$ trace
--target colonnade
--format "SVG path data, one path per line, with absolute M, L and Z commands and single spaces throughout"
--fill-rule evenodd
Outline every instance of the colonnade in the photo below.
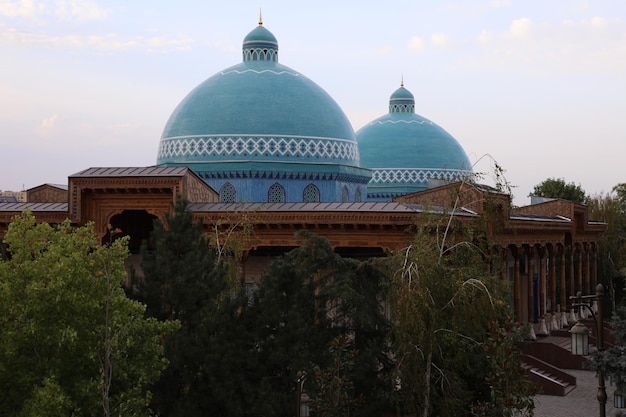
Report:
M 503 278 L 512 282 L 515 319 L 519 322 L 536 322 L 548 313 L 566 312 L 570 303 L 569 297 L 576 295 L 579 290 L 584 294 L 592 294 L 598 281 L 597 270 L 597 259 L 598 249 L 596 243 L 579 242 L 570 244 L 563 244 L 509 245 L 503 252 L 505 267 L 502 272 Z

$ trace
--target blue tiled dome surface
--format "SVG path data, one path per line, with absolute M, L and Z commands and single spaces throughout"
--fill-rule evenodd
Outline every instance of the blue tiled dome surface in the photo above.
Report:
M 368 198 L 377 201 L 389 200 L 393 197 L 427 189 L 430 180 L 457 181 L 472 174 L 471 164 L 464 150 L 456 139 L 442 128 L 430 120 L 415 113 L 415 103 L 414 96 L 402 86 L 391 95 L 389 103 L 389 113 L 376 119 L 363 127 L 356 133 L 359 145 L 361 166 L 372 170 L 372 178 L 368 184 Z
M 428 119 L 413 113 L 390 113 L 372 121 L 357 132 L 360 152 L 361 166 L 369 168 L 384 168 L 388 167 L 403 168 L 426 168 L 471 169 L 471 165 L 465 152 L 457 140 L 441 127 Z
M 158 150 L 157 163 L 172 166 L 183 165 L 191 168 L 217 191 L 228 182 L 242 201 L 263 201 L 267 198 L 264 181 L 279 181 L 288 198 L 302 199 L 303 188 L 313 185 L 319 189 L 321 201 L 341 201 L 347 191 L 354 199 L 359 187 L 364 187 L 371 177 L 371 171 L 360 168 L 359 151 L 355 133 L 348 119 L 340 107 L 322 88 L 300 73 L 278 62 L 278 45 L 273 34 L 260 25 L 245 37 L 243 44 L 243 62 L 221 71 L 204 81 L 189 93 L 176 108 L 165 125 Z

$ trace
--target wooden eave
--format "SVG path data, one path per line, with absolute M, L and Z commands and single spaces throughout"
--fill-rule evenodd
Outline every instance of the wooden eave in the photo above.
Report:
M 68 218 L 68 203 L 34 203 L 20 202 L 18 203 L 0 203 L 0 232 L 7 230 L 9 224 L 13 221 L 14 217 L 20 215 L 25 209 L 29 209 L 34 215 L 38 222 L 46 222 L 50 224 L 60 224 Z

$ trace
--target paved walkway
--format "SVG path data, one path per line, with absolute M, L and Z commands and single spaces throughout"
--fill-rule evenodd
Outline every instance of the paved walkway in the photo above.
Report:
M 535 417 L 588 417 L 599 416 L 599 403 L 597 400 L 597 392 L 598 382 L 596 374 L 592 371 L 576 370 L 564 370 L 577 378 L 577 387 L 564 397 L 556 396 L 539 395 L 535 396 Z M 607 396 L 606 415 L 608 417 L 614 416 L 616 411 L 613 407 L 613 395 L 614 389 L 607 380 L 606 385 Z M 626 416 L 626 408 L 624 411 Z

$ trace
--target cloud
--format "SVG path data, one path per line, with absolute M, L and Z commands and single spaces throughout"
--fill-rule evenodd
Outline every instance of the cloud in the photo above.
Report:
M 0 0 L 0 16 L 9 17 L 11 18 L 20 17 L 32 18 L 43 13 L 45 9 L 45 4 L 31 0 L 19 0 L 15 1 L 7 0 Z
M 489 44 L 494 38 L 494 34 L 492 31 L 486 30 L 483 29 L 480 34 L 476 37 L 476 41 L 480 44 Z
M 165 36 L 157 36 L 146 39 L 145 43 L 151 51 L 161 51 L 170 49 L 181 50 L 186 50 L 190 49 L 192 44 L 194 43 L 192 39 L 186 36 L 181 35 L 177 38 L 169 38 Z
M 524 64 L 520 69 L 544 73 L 560 74 L 583 73 L 613 73 L 622 76 L 626 71 L 626 23 L 621 19 L 597 16 L 587 19 L 573 20 L 569 19 L 559 22 L 537 22 L 525 17 L 513 20 L 506 31 L 499 32 L 483 29 L 474 39 L 475 43 L 480 49 L 482 55 L 476 57 L 474 64 L 493 68 L 512 67 Z
M 54 36 L 44 33 L 20 31 L 12 28 L 8 29 L 0 27 L 0 45 L 24 45 L 63 48 L 83 48 L 101 51 L 118 51 L 141 50 L 149 52 L 169 52 L 175 50 L 189 50 L 194 43 L 193 39 L 183 35 L 172 37 L 163 36 L 145 37 L 141 36 L 130 38 L 125 38 L 115 33 L 111 33 L 103 35 L 74 35 Z
M 490 1 L 489 6 L 493 8 L 497 8 L 510 7 L 511 5 L 511 0 L 491 0 L 491 3 Z
M 416 52 L 416 53 L 420 53 L 424 51 L 425 49 L 425 43 L 424 41 L 421 37 L 415 36 L 408 42 L 407 48 L 412 50 Z
M 46 137 L 53 131 L 56 125 L 59 118 L 59 114 L 55 114 L 42 120 L 38 127 L 37 127 L 36 131 L 39 136 Z
M 380 47 L 376 49 L 376 53 L 381 56 L 388 56 L 392 55 L 396 52 L 396 48 L 390 45 L 386 45 Z
M 528 38 L 532 35 L 533 27 L 533 23 L 530 19 L 526 18 L 520 18 L 522 19 L 517 19 L 512 22 L 510 26 L 509 33 L 513 38 Z
M 435 46 L 440 47 L 444 47 L 448 46 L 450 42 L 450 38 L 446 34 L 442 33 L 435 33 L 431 35 L 431 41 Z
M 102 8 L 94 2 L 90 1 L 74 0 L 57 0 L 55 4 L 55 9 L 54 14 L 58 17 L 65 20 L 72 20 L 83 21 L 98 20 L 106 18 L 110 14 L 110 10 Z
M 55 16 L 62 20 L 70 20 L 82 22 L 106 18 L 111 11 L 100 6 L 96 2 L 89 0 L 44 0 L 37 2 L 34 0 L 0 0 L 0 16 L 15 18 L 17 17 L 26 18 L 35 18 L 43 15 L 50 16 Z
M 446 11 L 461 15 L 465 17 L 473 17 L 482 16 L 486 14 L 491 13 L 492 9 L 499 9 L 513 6 L 511 0 L 490 0 L 488 1 L 482 1 L 447 3 L 443 7 Z

